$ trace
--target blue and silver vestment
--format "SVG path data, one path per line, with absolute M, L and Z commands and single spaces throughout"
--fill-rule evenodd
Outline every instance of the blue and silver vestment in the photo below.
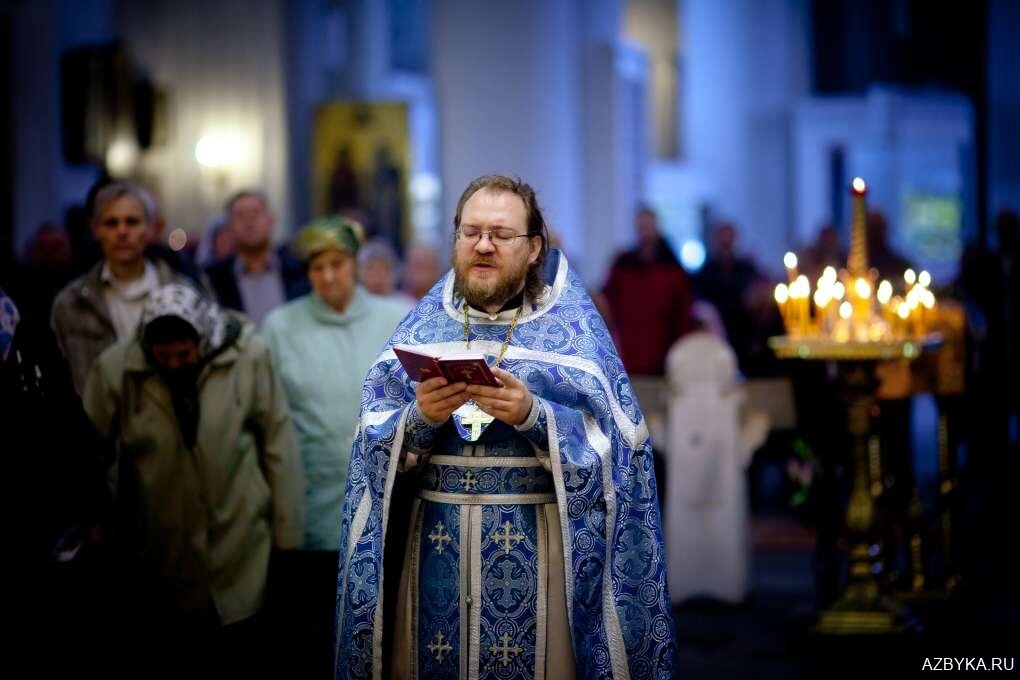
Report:
M 630 383 L 604 323 L 582 285 L 558 250 L 549 252 L 545 294 L 525 305 L 501 365 L 530 388 L 536 405 L 526 422 L 515 428 L 495 420 L 473 442 L 459 416 L 439 428 L 428 424 L 416 407 L 414 386 L 391 351 L 394 344 L 410 344 L 435 354 L 465 351 L 462 303 L 454 294 L 452 272 L 442 279 L 402 322 L 365 378 L 360 422 L 353 449 L 340 536 L 336 678 L 382 678 L 384 646 L 384 598 L 405 597 L 395 608 L 410 633 L 393 633 L 401 649 L 386 650 L 387 664 L 405 667 L 413 678 L 546 678 L 548 650 L 569 641 L 555 636 L 550 592 L 561 592 L 576 674 L 579 678 L 670 678 L 676 650 L 650 438 Z M 383 581 L 385 543 L 398 471 L 415 466 L 420 475 L 410 516 L 402 582 Z M 505 314 L 491 321 L 481 314 L 472 319 L 472 350 L 497 355 L 511 319 Z

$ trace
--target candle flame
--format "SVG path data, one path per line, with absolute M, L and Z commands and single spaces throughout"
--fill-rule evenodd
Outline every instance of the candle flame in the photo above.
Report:
M 891 283 L 884 279 L 879 285 L 877 291 L 877 299 L 880 304 L 885 305 L 889 302 L 892 296 L 893 290 Z
M 864 180 L 860 177 L 855 177 L 852 182 L 852 188 L 854 192 L 860 195 L 864 194 L 866 191 L 866 184 Z
M 900 302 L 898 306 L 897 313 L 900 318 L 906 320 L 909 316 L 910 310 L 908 305 L 904 302 Z
M 798 259 L 795 253 L 789 251 L 785 253 L 783 260 L 785 267 L 788 269 L 795 269 L 798 264 Z
M 931 276 L 929 272 L 923 269 L 918 276 L 918 283 L 922 286 L 926 288 L 930 286 L 931 282 Z
M 904 278 L 905 282 L 909 285 L 913 285 L 916 281 L 916 274 L 913 269 L 908 268 L 904 273 Z
M 844 301 L 839 308 L 839 314 L 841 318 L 845 320 L 850 318 L 852 314 L 852 306 L 849 301 Z
M 789 298 L 789 290 L 786 284 L 780 283 L 775 287 L 774 296 L 777 303 L 782 304 L 786 303 Z
M 837 278 L 837 274 L 835 268 L 828 266 L 823 270 L 822 279 L 831 282 L 835 282 Z
M 843 283 L 838 281 L 832 285 L 832 294 L 833 298 L 841 300 L 845 297 L 845 287 Z
M 856 279 L 854 287 L 858 297 L 862 299 L 868 298 L 871 293 L 871 287 L 867 280 L 861 278 Z
M 817 288 L 813 296 L 815 306 L 821 309 L 825 308 L 831 300 L 831 294 L 828 288 Z

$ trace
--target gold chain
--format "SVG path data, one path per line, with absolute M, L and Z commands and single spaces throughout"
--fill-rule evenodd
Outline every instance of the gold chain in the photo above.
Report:
M 498 368 L 505 353 L 524 306 L 524 302 L 519 306 L 512 320 L 509 328 L 496 361 L 495 366 Z M 470 321 L 468 313 L 468 305 L 465 301 L 463 305 L 464 321 L 464 338 L 467 349 L 470 349 Z

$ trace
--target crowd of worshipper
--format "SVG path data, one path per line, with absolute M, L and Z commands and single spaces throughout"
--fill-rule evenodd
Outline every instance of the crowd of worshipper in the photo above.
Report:
M 114 630 L 126 668 L 164 664 L 168 670 L 197 653 L 215 669 L 238 673 L 238 658 L 256 673 L 285 658 L 291 677 L 324 677 L 333 671 L 344 500 L 368 372 L 400 323 L 443 278 L 450 256 L 432 245 L 412 244 L 401 254 L 367 225 L 339 214 L 316 219 L 279 244 L 273 206 L 261 190 L 233 194 L 193 249 L 173 250 L 164 245 L 167 222 L 150 191 L 132 183 L 113 181 L 95 186 L 76 218 L 89 226 L 84 232 L 49 223 L 39 226 L 16 270 L 5 275 L 0 300 L 3 406 L 14 450 L 35 452 L 19 459 L 18 479 L 45 479 L 19 541 L 47 569 L 49 601 L 34 625 L 56 628 L 85 645 L 104 647 L 103 636 Z M 739 227 L 723 222 L 711 228 L 708 258 L 698 272 L 685 271 L 649 207 L 635 213 L 635 245 L 615 258 L 600 290 L 589 292 L 628 373 L 683 382 L 684 389 L 672 403 L 666 440 L 655 445 L 660 502 L 665 497 L 664 530 L 673 602 L 702 593 L 737 602 L 748 596 L 746 506 L 739 476 L 713 467 L 703 475 L 663 475 L 669 464 L 694 469 L 702 442 L 688 433 L 708 423 L 731 434 L 706 433 L 715 456 L 733 458 L 732 470 L 744 470 L 765 433 L 740 430 L 737 404 L 720 385 L 787 373 L 767 344 L 784 330 L 772 293 L 774 280 L 739 248 Z M 954 290 L 974 309 L 974 336 L 982 351 L 974 385 L 1016 385 L 1018 365 L 1018 217 L 1005 211 L 996 220 L 997 247 L 967 249 Z M 892 278 L 911 265 L 888 244 L 886 219 L 876 211 L 868 218 L 869 258 L 884 278 Z M 846 254 L 835 227 L 825 227 L 800 256 L 804 272 L 844 266 Z M 1015 448 L 1016 390 L 1011 403 L 995 403 L 993 432 Z M 733 499 L 722 519 L 680 509 L 710 507 L 719 498 Z M 166 649 L 192 650 L 178 658 L 160 657 Z M 494 230 L 477 242 L 497 246 Z

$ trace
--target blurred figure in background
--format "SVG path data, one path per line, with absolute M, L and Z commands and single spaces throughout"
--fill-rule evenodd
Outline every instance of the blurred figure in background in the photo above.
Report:
M 11 647 L 15 654 L 23 653 L 38 677 L 59 677 L 82 672 L 83 667 L 98 670 L 109 627 L 109 592 L 99 596 L 96 588 L 113 580 L 109 562 L 97 559 L 94 528 L 100 525 L 108 509 L 102 463 L 109 453 L 86 416 L 67 367 L 44 316 L 40 323 L 32 322 L 30 308 L 23 314 L 14 301 L 0 288 L 0 409 L 4 423 L 3 451 L 6 457 L 5 475 L 19 482 L 8 489 L 8 505 L 19 510 L 18 520 L 11 522 L 6 542 L 8 571 L 13 570 L 17 593 L 7 601 L 11 619 L 18 622 Z M 52 655 L 53 641 L 60 640 L 62 654 Z
M 143 188 L 126 182 L 116 182 L 100 188 L 95 197 L 91 229 L 103 252 L 103 259 L 87 273 L 68 284 L 59 294 L 53 304 L 51 324 L 62 351 L 70 366 L 75 388 L 81 393 L 89 370 L 101 352 L 116 341 L 132 337 L 136 329 L 145 300 L 151 292 L 161 285 L 176 282 L 185 283 L 186 279 L 163 261 L 146 258 L 145 252 L 154 231 L 155 202 Z
M 45 333 L 48 325 L 53 303 L 58 294 L 75 276 L 74 262 L 69 238 L 61 226 L 52 222 L 44 222 L 36 231 L 26 244 L 24 256 L 5 283 L 10 294 L 17 300 L 26 324 L 44 324 L 43 328 L 33 329 L 33 334 Z
M 639 375 L 663 375 L 665 358 L 671 344 L 691 329 L 690 313 L 692 297 L 688 278 L 671 248 L 659 232 L 657 213 L 646 207 L 637 210 L 635 221 L 637 246 L 617 256 L 612 266 L 603 290 L 611 315 L 611 328 L 616 337 L 622 360 L 629 373 Z
M 799 257 L 799 268 L 808 278 L 812 285 L 818 280 L 826 267 L 831 266 L 837 270 L 846 267 L 847 255 L 840 242 L 839 232 L 833 224 L 827 224 L 819 230 L 815 244 L 803 250 Z
M 389 297 L 396 294 L 396 285 L 399 263 L 395 252 L 390 244 L 380 239 L 370 239 L 358 250 L 357 259 L 357 272 L 360 283 L 368 292 L 383 297 Z
M 292 631 L 300 669 L 293 669 L 297 677 L 328 678 L 332 663 L 333 599 L 337 578 L 339 532 L 350 457 L 358 419 L 362 385 L 366 372 L 409 307 L 403 300 L 381 298 L 357 284 L 357 275 L 361 260 L 359 245 L 362 234 L 361 225 L 341 217 L 322 218 L 303 228 L 295 238 L 294 249 L 307 263 L 312 292 L 269 313 L 262 330 L 280 375 L 293 417 L 299 450 L 308 482 L 305 495 L 306 517 L 304 548 L 299 557 L 303 582 L 292 584 L 296 620 L 302 623 Z
M 911 263 L 892 248 L 888 240 L 888 223 L 883 213 L 874 209 L 867 214 L 867 239 L 868 259 L 870 266 L 878 270 L 880 279 L 886 279 L 898 286 L 902 285 L 904 270 L 913 267 Z
M 202 234 L 196 252 L 196 260 L 198 265 L 204 269 L 219 261 L 236 254 L 236 241 L 224 215 L 218 215 L 210 223 Z
M 419 301 L 432 287 L 444 272 L 439 253 L 433 246 L 418 243 L 409 247 L 406 253 L 402 274 L 401 292 L 413 303 Z
M 748 508 L 746 471 L 754 451 L 766 440 L 769 419 L 763 414 L 754 414 L 743 427 L 738 416 L 744 395 L 739 386 L 736 357 L 726 341 L 721 321 L 712 306 L 702 302 L 695 304 L 695 330 L 676 343 L 669 351 L 667 362 L 670 396 L 665 489 L 664 542 L 668 555 L 670 593 L 676 605 L 691 597 L 709 597 L 733 604 L 743 601 L 748 594 L 750 583 L 750 512 Z
M 983 589 L 997 582 L 1012 583 L 1020 566 L 1020 556 L 1013 541 L 1003 541 L 1002 537 L 1012 531 L 1016 516 L 1015 481 L 1020 471 L 1020 396 L 1017 389 L 1020 374 L 1020 219 L 1016 212 L 1005 209 L 996 215 L 994 226 L 998 243 L 994 251 L 982 245 L 968 252 L 961 266 L 961 283 L 966 295 L 968 324 L 972 338 L 970 364 L 967 379 L 967 410 L 973 423 L 972 444 L 967 451 L 965 488 L 970 488 L 973 508 L 971 544 L 990 553 L 985 566 L 975 560 L 968 567 L 982 572 L 971 572 L 972 584 Z
M 243 190 L 230 197 L 225 206 L 225 218 L 235 240 L 236 253 L 207 267 L 206 272 L 209 282 L 221 306 L 244 312 L 260 329 L 264 319 L 271 310 L 308 292 L 308 283 L 303 264 L 285 246 L 273 247 L 272 237 L 276 219 L 271 210 L 266 195 L 260 191 Z
M 717 225 L 712 231 L 709 257 L 695 278 L 694 282 L 698 297 L 713 305 L 720 315 L 726 328 L 728 342 L 736 353 L 740 368 L 745 367 L 749 353 L 746 340 L 750 333 L 751 320 L 746 307 L 746 296 L 752 282 L 758 274 L 752 260 L 738 256 L 736 246 L 738 232 L 733 224 L 724 222 Z
M 267 349 L 250 324 L 224 313 L 189 286 L 173 284 L 156 288 L 145 303 L 136 334 L 107 349 L 92 367 L 83 397 L 85 409 L 100 434 L 114 442 L 118 456 L 109 470 L 114 491 L 117 536 L 124 548 L 130 605 L 127 629 L 117 633 L 138 638 L 118 648 L 141 652 L 139 675 L 191 675 L 209 670 L 227 677 L 264 672 L 267 642 L 264 624 L 256 617 L 263 605 L 272 548 L 287 550 L 301 547 L 303 536 L 303 478 L 287 407 Z

